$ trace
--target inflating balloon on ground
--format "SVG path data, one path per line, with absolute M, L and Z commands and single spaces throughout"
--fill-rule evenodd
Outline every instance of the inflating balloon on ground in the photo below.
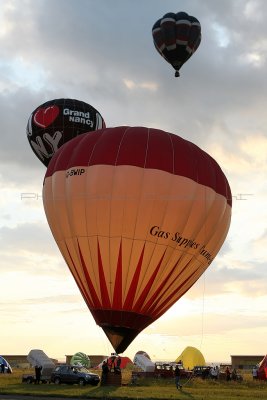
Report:
M 89 356 L 82 352 L 76 352 L 72 357 L 70 363 L 72 365 L 83 366 L 89 368 L 91 367 L 91 362 Z

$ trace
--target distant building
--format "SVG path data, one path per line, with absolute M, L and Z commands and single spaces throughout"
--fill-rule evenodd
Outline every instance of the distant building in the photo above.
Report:
M 26 367 L 24 368 L 30 367 L 30 365 L 27 359 L 27 355 L 3 355 L 1 354 L 8 362 L 11 366 L 12 367 Z
M 231 360 L 232 368 L 235 368 L 241 370 L 250 370 L 264 358 L 264 355 L 231 355 Z
M 12 368 L 27 368 L 31 367 L 31 366 L 27 359 L 27 355 L 4 355 L 0 355 L 5 358 Z M 87 355 L 90 359 L 91 363 L 91 365 L 93 368 L 99 365 L 107 356 L 105 355 Z M 66 364 L 69 364 L 72 357 L 72 355 L 66 355 Z M 56 359 L 51 358 L 51 359 L 56 365 L 60 362 Z
M 27 359 L 27 355 L 2 355 L 1 353 L 1 356 L 5 358 L 11 366 L 13 368 L 29 368 L 30 366 L 30 364 Z M 56 365 L 58 362 L 59 361 L 51 358 L 51 359 Z

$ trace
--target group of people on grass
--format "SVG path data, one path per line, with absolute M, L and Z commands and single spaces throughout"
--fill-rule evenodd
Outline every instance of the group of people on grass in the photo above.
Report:
M 225 374 L 226 372 L 226 381 L 230 381 L 231 380 L 235 381 L 238 380 L 238 374 L 236 369 L 235 368 L 231 371 L 229 367 L 226 367 Z
M 220 371 L 219 366 L 213 366 L 209 368 L 203 368 L 201 378 L 204 379 L 210 378 L 214 380 L 218 380 L 220 375 Z M 221 379 L 224 374 L 224 380 L 225 378 L 227 382 L 231 380 L 236 381 L 240 379 L 240 376 L 235 368 L 232 371 L 228 365 L 225 370 L 223 375 L 221 375 Z M 180 379 L 181 373 L 180 369 L 178 365 L 177 364 L 174 371 L 175 383 L 177 389 L 181 389 L 183 387 L 180 383 Z

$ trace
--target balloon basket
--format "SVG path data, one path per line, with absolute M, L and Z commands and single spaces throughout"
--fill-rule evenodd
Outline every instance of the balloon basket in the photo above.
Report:
M 121 373 L 109 372 L 105 380 L 102 379 L 101 382 L 101 386 L 121 386 L 122 384 L 122 375 Z

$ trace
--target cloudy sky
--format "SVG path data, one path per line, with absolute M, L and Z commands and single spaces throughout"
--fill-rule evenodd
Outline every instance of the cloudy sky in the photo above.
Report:
M 230 361 L 230 355 L 245 354 L 265 355 L 266 351 L 267 321 L 267 178 L 267 81 L 266 77 L 267 57 L 267 4 L 265 0 L 119 0 L 0 0 L 0 118 L 1 134 L 0 157 L 0 280 L 1 284 L 0 297 L 1 329 L 0 354 L 26 354 L 33 348 L 42 348 L 49 356 L 63 359 L 65 355 L 80 351 L 90 354 L 109 354 L 112 350 L 107 338 L 92 318 L 55 243 L 47 223 L 42 204 L 42 183 L 46 169 L 31 151 L 25 132 L 28 117 L 37 106 L 51 99 L 66 97 L 82 100 L 94 106 L 103 116 L 107 126 L 134 125 L 159 128 L 179 135 L 195 143 L 215 158 L 228 178 L 233 194 L 232 222 L 228 236 L 222 249 L 208 270 L 187 294 L 163 316 L 139 335 L 124 354 L 132 358 L 138 349 L 147 351 L 153 359 L 174 360 L 188 345 L 201 349 L 207 361 Z M 152 39 L 151 29 L 155 21 L 169 11 L 184 11 L 199 18 L 202 26 L 202 42 L 194 56 L 181 68 L 181 78 L 174 78 L 174 70 L 155 50 Z

